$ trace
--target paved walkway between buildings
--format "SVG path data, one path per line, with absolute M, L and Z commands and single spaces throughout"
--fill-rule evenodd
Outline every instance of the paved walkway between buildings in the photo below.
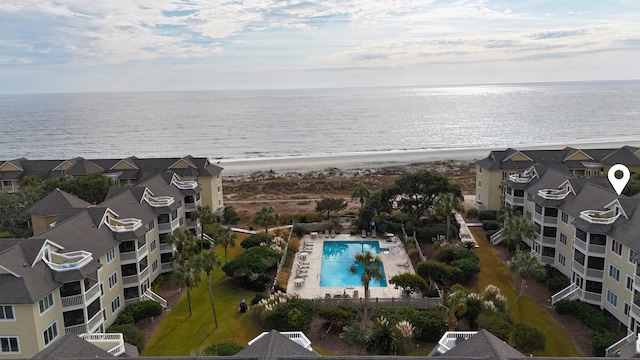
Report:
M 467 224 L 464 219 L 464 217 L 460 214 L 456 212 L 455 217 L 456 221 L 460 224 L 460 237 L 462 242 L 472 242 L 475 244 L 474 247 L 479 247 L 478 242 L 470 231 Z

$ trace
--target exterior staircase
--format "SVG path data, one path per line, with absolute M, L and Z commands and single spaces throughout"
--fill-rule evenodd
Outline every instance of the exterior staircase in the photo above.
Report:
M 552 296 L 551 300 L 551 304 L 553 305 L 557 302 L 561 300 L 574 300 L 580 297 L 580 289 L 576 284 L 572 283 L 572 284 Z
M 211 237 L 205 233 L 203 231 L 202 236 L 202 238 L 208 240 L 210 242 L 212 246 L 215 245 L 215 240 Z
M 154 292 L 149 288 L 148 288 L 142 296 L 150 300 L 158 302 L 163 308 L 163 309 L 167 309 L 168 305 L 167 300 L 164 299 Z
M 495 233 L 490 237 L 490 241 L 492 245 L 496 245 L 500 244 L 503 240 L 502 229 L 499 230 L 499 231 Z

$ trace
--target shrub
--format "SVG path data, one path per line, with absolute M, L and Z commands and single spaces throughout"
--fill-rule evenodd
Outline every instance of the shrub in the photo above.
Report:
M 489 230 L 485 232 L 485 236 L 488 241 L 492 240 L 491 239 L 491 235 L 492 236 L 500 230 Z
M 232 356 L 244 349 L 242 346 L 237 344 L 233 342 L 225 342 L 213 344 L 206 348 L 202 352 L 202 356 Z
M 566 276 L 562 275 L 560 276 L 554 276 L 546 280 L 545 285 L 546 288 L 552 293 L 556 293 L 570 285 L 570 281 Z
M 479 211 L 478 215 L 478 219 L 481 221 L 488 220 L 496 220 L 496 211 L 484 210 L 483 211 Z
M 478 263 L 471 259 L 467 258 L 465 259 L 460 259 L 455 261 L 451 263 L 451 266 L 458 268 L 462 271 L 464 275 L 467 279 L 480 272 L 480 268 Z
M 416 273 L 426 280 L 430 277 L 435 281 L 447 284 L 451 284 L 458 283 L 464 280 L 464 275 L 461 269 L 439 262 L 431 260 L 425 260 L 418 263 Z
M 571 300 L 568 300 L 564 299 L 566 300 L 561 300 L 555 303 L 554 306 L 556 311 L 560 314 L 576 314 L 577 312 L 576 308 L 577 308 L 576 302 Z
M 485 231 L 492 230 L 499 230 L 500 226 L 498 222 L 494 220 L 483 220 L 482 223 L 483 228 Z
M 144 348 L 145 341 L 143 332 L 137 328 L 132 324 L 121 324 L 119 325 L 112 325 L 107 329 L 107 333 L 122 333 L 125 342 L 129 343 L 137 347 L 140 353 Z
M 605 350 L 617 341 L 618 341 L 618 335 L 609 331 L 603 330 L 594 332 L 591 339 L 591 349 L 593 356 L 601 357 L 605 356 Z
M 135 321 L 132 314 L 123 310 L 120 313 L 114 322 L 115 325 L 133 324 Z
M 256 233 L 258 234 L 253 234 L 244 239 L 240 244 L 244 249 L 247 249 L 260 246 L 261 243 L 268 243 L 268 241 L 270 237 L 263 233 Z
M 516 324 L 512 334 L 512 340 L 514 347 L 524 354 L 530 354 L 537 350 L 541 351 L 545 349 L 546 341 L 544 334 L 537 329 L 524 324 Z
M 149 300 L 134 303 L 129 305 L 119 314 L 114 323 L 117 325 L 132 324 L 149 317 L 159 316 L 163 310 L 162 306 L 159 303 Z
M 252 299 L 250 303 L 251 305 L 255 305 L 259 303 L 261 300 L 266 299 L 270 296 L 265 293 L 256 293 Z
M 463 248 L 451 246 L 442 246 L 437 250 L 436 255 L 436 259 L 447 264 L 450 264 L 454 261 L 462 259 L 471 259 L 476 262 L 480 261 L 478 257 L 472 250 L 470 250 Z
M 359 321 L 362 316 L 359 309 L 342 306 L 327 308 L 320 310 L 318 315 L 332 324 L 336 326 L 341 326 L 350 324 L 354 321 Z
M 434 342 L 440 339 L 447 329 L 445 320 L 442 314 L 435 310 L 418 310 L 407 307 L 383 307 L 372 310 L 371 318 L 384 318 L 393 323 L 397 323 L 403 320 L 407 321 L 415 327 L 416 339 L 429 342 Z
M 233 207 L 230 206 L 226 206 L 224 210 L 223 217 L 223 221 L 225 224 L 229 224 L 233 225 L 237 224 L 240 220 L 239 216 Z
M 513 330 L 513 325 L 506 320 L 502 317 L 496 314 L 482 313 L 478 318 L 478 329 L 485 329 L 490 332 L 497 337 L 504 341 L 508 341 Z
M 302 226 L 296 225 L 294 227 L 293 225 L 292 231 L 298 238 L 302 238 L 306 232 L 306 231 Z
M 440 295 L 437 289 L 435 288 L 430 288 L 426 290 L 426 296 L 429 297 L 439 297 Z
M 483 302 L 479 296 L 468 296 L 466 300 L 467 310 L 464 315 L 468 319 L 470 324 L 473 328 L 477 328 L 477 320 L 482 311 L 483 307 Z
M 242 286 L 247 289 L 259 291 L 263 291 L 273 280 L 266 273 L 267 270 L 272 268 L 277 264 L 279 257 L 274 250 L 268 247 L 259 246 L 249 248 L 244 255 L 226 264 L 222 268 L 226 275 L 232 278 Z
M 394 285 L 396 289 L 401 288 L 403 296 L 410 297 L 414 293 L 420 292 L 427 288 L 427 282 L 423 278 L 418 275 L 409 273 L 404 273 L 393 276 L 389 281 L 389 283 Z
M 294 299 L 287 302 L 277 305 L 274 310 L 267 314 L 265 320 L 277 328 L 297 329 L 300 330 L 308 328 L 313 319 L 316 307 L 315 303 L 313 301 L 304 299 Z
M 590 305 L 577 300 L 560 300 L 555 305 L 556 311 L 561 314 L 573 314 L 591 329 L 597 332 L 605 329 L 607 325 L 607 319 L 605 315 L 603 315 L 601 311 Z

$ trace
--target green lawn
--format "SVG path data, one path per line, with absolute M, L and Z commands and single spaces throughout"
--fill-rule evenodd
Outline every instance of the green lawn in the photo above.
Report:
M 244 298 L 249 302 L 256 293 L 243 290 L 233 289 L 224 282 L 224 274 L 221 269 L 217 267 L 212 274 L 213 289 L 219 328 L 215 329 L 207 288 L 207 280 L 205 275 L 197 288 L 193 289 L 191 293 L 193 316 L 189 317 L 187 298 L 185 294 L 165 318 L 148 341 L 142 354 L 144 356 L 185 356 L 190 355 L 192 351 L 201 349 L 218 342 L 234 342 L 245 347 L 247 342 L 265 330 L 260 328 L 250 317 L 248 313 L 240 314 L 238 310 L 239 301 Z M 236 247 L 228 248 L 229 261 L 242 254 L 243 249 L 238 245 L 243 237 L 239 237 Z M 219 248 L 215 250 L 224 262 L 223 249 Z
M 545 351 L 533 354 L 539 356 L 562 357 L 573 357 L 582 356 L 576 348 L 572 338 L 567 329 L 550 316 L 536 302 L 523 295 L 511 311 L 511 316 L 515 322 L 521 322 L 538 329 L 546 335 L 546 346 Z M 509 271 L 506 265 L 501 259 L 495 248 L 485 239 L 483 230 L 471 228 L 473 235 L 478 241 L 480 248 L 476 248 L 475 252 L 480 258 L 481 271 L 479 275 L 479 281 L 474 291 L 481 292 L 489 284 L 493 284 L 500 288 L 503 295 L 507 297 L 509 306 L 517 297 L 518 291 L 514 285 Z

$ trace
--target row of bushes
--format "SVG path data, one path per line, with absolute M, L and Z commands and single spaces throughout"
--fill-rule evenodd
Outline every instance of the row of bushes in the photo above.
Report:
M 134 323 L 146 318 L 158 316 L 162 314 L 163 309 L 161 305 L 154 301 L 149 300 L 145 301 L 137 302 L 127 306 L 120 313 L 114 322 L 114 324 L 107 329 L 107 333 L 123 333 L 124 341 L 129 343 L 137 347 L 139 351 L 143 350 L 145 340 L 142 331 L 135 327 Z
M 594 356 L 604 356 L 606 348 L 618 341 L 620 337 L 608 329 L 609 320 L 605 314 L 600 310 L 586 303 L 576 300 L 560 300 L 555 305 L 556 311 L 560 314 L 570 314 L 575 316 L 591 329 L 595 332 L 592 335 L 591 351 Z
M 258 291 L 264 291 L 267 286 L 273 282 L 273 278 L 267 274 L 276 267 L 280 257 L 274 250 L 268 247 L 260 246 L 255 246 L 247 249 L 244 255 L 228 263 L 222 267 L 223 272 L 235 282 L 239 285 L 246 289 Z
M 487 330 L 497 337 L 506 342 L 512 343 L 514 347 L 526 355 L 538 350 L 544 350 L 546 343 L 546 339 L 543 333 L 537 329 L 522 323 L 513 324 L 508 314 L 500 313 L 481 313 L 478 319 L 479 328 Z

